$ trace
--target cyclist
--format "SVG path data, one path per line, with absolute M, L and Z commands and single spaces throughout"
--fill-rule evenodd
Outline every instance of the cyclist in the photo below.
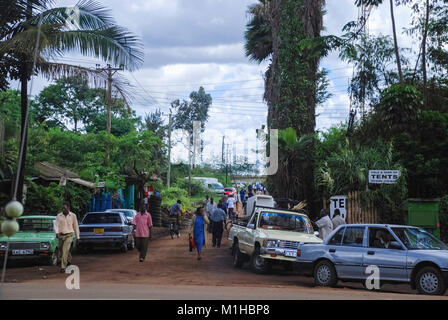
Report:
M 173 204 L 170 209 L 170 232 L 172 240 L 174 238 L 174 234 L 177 234 L 178 239 L 180 237 L 179 224 L 179 217 L 181 213 L 181 200 L 177 200 L 177 203 Z

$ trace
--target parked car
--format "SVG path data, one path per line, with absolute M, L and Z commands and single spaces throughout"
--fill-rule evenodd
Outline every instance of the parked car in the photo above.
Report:
M 239 219 L 231 227 L 228 238 L 232 245 L 233 263 L 234 267 L 239 268 L 246 262 L 250 262 L 253 270 L 257 273 L 264 273 L 268 272 L 274 263 L 281 264 L 287 269 L 292 269 L 296 259 L 297 249 L 300 242 L 315 242 L 319 243 L 323 241 L 315 235 L 310 221 L 307 215 L 297 212 L 282 210 L 263 206 L 261 207 L 255 205 L 252 214 L 243 219 Z
M 224 194 L 228 196 L 229 197 L 235 196 L 236 194 L 236 189 L 234 188 L 224 188 Z
M 408 283 L 421 294 L 434 295 L 443 295 L 446 291 L 448 280 L 448 246 L 426 231 L 421 228 L 409 226 L 370 224 L 356 224 L 354 225 L 343 225 L 334 230 L 322 244 L 313 244 L 301 243 L 297 249 L 296 268 L 304 273 L 313 276 L 316 286 L 335 286 L 338 280 L 347 281 L 360 281 L 365 284 L 366 280 L 372 274 L 367 272 L 367 266 L 378 266 L 380 285 L 384 283 Z
M 135 245 L 135 241 L 133 235 L 133 227 L 126 217 L 124 213 L 120 212 L 92 212 L 85 215 L 79 227 L 80 229 L 80 233 L 79 248 L 88 251 L 95 247 L 114 247 L 118 248 L 123 252 L 134 249 Z
M 137 214 L 138 213 L 136 210 L 132 209 L 109 209 L 105 211 L 108 212 L 122 212 L 125 216 L 128 221 L 132 222 L 134 218 Z
M 54 222 L 56 218 L 55 216 L 50 216 L 34 215 L 32 216 L 23 216 L 17 219 L 19 226 L 19 231 L 13 236 L 9 238 L 5 237 L 6 236 L 0 238 L 0 263 L 3 263 L 3 261 L 7 246 L 7 240 L 9 243 L 9 249 L 8 251 L 10 259 L 44 259 L 49 265 L 57 265 L 58 261 L 59 242 L 54 231 Z M 73 234 L 73 246 L 76 246 L 76 236 Z

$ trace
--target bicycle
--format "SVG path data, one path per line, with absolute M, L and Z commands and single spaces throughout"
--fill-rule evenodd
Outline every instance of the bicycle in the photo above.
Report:
M 177 221 L 170 221 L 169 227 L 169 231 L 170 233 L 171 239 L 174 239 L 174 235 L 177 235 L 178 239 L 180 236 L 179 225 Z M 176 218 L 174 217 L 169 218 L 172 220 L 173 220 Z

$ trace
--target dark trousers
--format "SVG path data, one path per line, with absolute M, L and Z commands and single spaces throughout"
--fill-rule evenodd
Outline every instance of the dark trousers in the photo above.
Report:
M 230 219 L 233 219 L 234 215 L 234 208 L 228 208 L 228 214 Z
M 222 236 L 223 232 L 223 221 L 217 222 L 212 221 L 212 242 L 213 246 L 216 246 L 220 247 L 221 243 Z
M 139 253 L 139 258 L 141 259 L 145 259 L 147 253 L 149 238 L 147 237 L 136 237 L 135 240 L 136 248 L 138 249 Z

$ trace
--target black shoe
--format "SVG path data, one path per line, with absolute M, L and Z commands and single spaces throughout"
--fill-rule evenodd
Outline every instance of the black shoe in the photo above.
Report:
M 61 268 L 60 271 L 60 273 L 65 273 L 65 269 L 63 268 Z
M 142 262 L 145 260 L 142 258 L 140 258 L 139 261 Z

